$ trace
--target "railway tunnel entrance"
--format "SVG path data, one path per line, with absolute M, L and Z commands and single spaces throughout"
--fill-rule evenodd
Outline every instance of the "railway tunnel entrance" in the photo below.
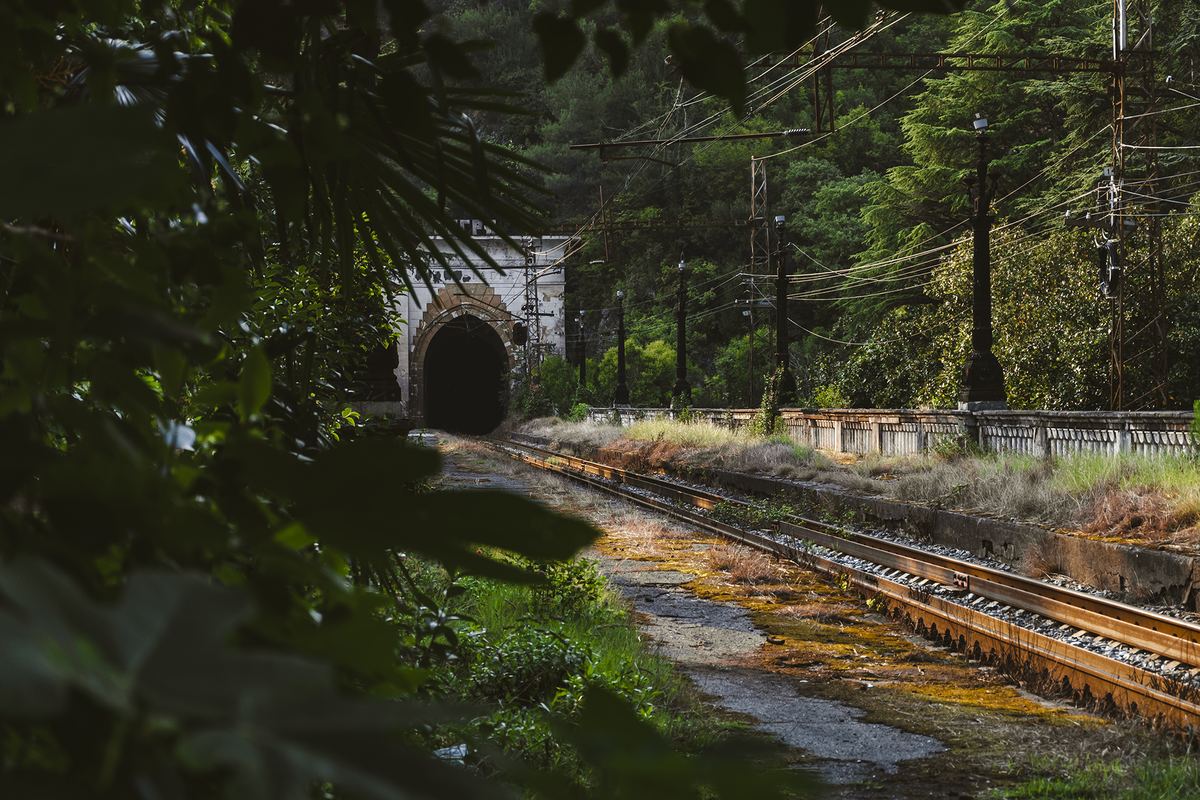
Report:
M 484 435 L 495 429 L 503 419 L 509 362 L 504 344 L 499 334 L 486 321 L 471 315 L 463 315 L 441 326 L 430 341 L 424 359 L 425 420 L 429 427 L 470 435 Z

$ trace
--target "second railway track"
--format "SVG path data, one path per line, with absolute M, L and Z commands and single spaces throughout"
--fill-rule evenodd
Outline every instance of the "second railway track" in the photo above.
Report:
M 1022 675 L 1034 687 L 1058 695 L 1069 695 L 1076 704 L 1113 714 L 1129 714 L 1192 737 L 1200 731 L 1200 626 L 1116 601 L 1068 589 L 979 564 L 797 516 L 784 516 L 771 522 L 769 530 L 751 531 L 714 519 L 711 512 L 723 504 L 747 504 L 745 500 L 522 443 L 492 440 L 488 443 L 529 464 L 559 474 L 626 501 L 686 521 L 689 525 L 835 576 L 841 586 L 869 597 L 873 608 L 970 657 Z

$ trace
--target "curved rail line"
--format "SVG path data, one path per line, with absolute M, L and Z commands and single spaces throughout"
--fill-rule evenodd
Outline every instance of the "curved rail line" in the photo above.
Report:
M 631 503 L 683 520 L 688 524 L 836 576 L 869 597 L 891 617 L 906 621 L 921 633 L 959 651 L 1028 676 L 1041 688 L 1071 695 L 1077 704 L 1144 718 L 1153 724 L 1195 736 L 1200 732 L 1200 691 L 1190 682 L 1163 675 L 1071 643 L 1089 636 L 1093 646 L 1105 642 L 1150 653 L 1152 661 L 1166 659 L 1165 673 L 1200 663 L 1200 626 L 1110 600 L 795 516 L 772 523 L 774 536 L 751 533 L 705 515 L 722 503 L 746 503 L 718 494 L 518 442 L 491 440 L 492 445 L 531 465 L 560 474 Z M 996 609 L 1007 611 L 1018 609 L 1058 623 L 1062 637 L 1049 636 L 986 612 Z M 883 572 L 858 567 L 821 555 L 820 548 L 877 565 Z M 1200 675 L 1200 669 L 1190 669 L 1189 676 Z

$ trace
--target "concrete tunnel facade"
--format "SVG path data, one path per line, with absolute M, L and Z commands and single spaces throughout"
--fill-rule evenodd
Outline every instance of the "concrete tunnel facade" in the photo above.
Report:
M 564 317 L 565 274 L 561 261 L 570 236 L 549 236 L 527 242 L 529 249 L 512 247 L 475 220 L 461 220 L 462 225 L 502 268 L 503 274 L 478 262 L 479 277 L 472 272 L 472 265 L 454 253 L 444 240 L 435 239 L 436 247 L 448 257 L 450 270 L 435 266 L 431 271 L 432 292 L 417 280 L 415 271 L 410 271 L 416 291 L 399 297 L 396 307 L 405 322 L 397 332 L 395 377 L 401 401 L 359 403 L 365 413 L 390 412 L 411 418 L 418 427 L 432 427 L 465 434 L 487 434 L 501 422 L 510 394 L 519 351 L 531 358 L 565 354 L 566 332 Z M 528 325 L 528 345 L 514 345 L 514 325 L 519 322 Z

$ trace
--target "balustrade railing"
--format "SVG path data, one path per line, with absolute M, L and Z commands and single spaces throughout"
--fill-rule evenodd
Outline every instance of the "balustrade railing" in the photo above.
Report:
M 794 442 L 829 451 L 864 454 L 905 455 L 936 449 L 940 444 L 974 442 L 985 450 L 1021 453 L 1040 457 L 1085 453 L 1124 453 L 1147 454 L 1197 452 L 1189 431 L 1194 414 L 1186 411 L 1148 412 L 970 411 L 888 409 L 783 409 L 781 415 L 788 437 Z M 691 418 L 734 429 L 753 421 L 758 409 L 690 409 Z M 675 415 L 671 409 L 622 408 L 592 408 L 590 418 L 628 425 L 638 420 Z

